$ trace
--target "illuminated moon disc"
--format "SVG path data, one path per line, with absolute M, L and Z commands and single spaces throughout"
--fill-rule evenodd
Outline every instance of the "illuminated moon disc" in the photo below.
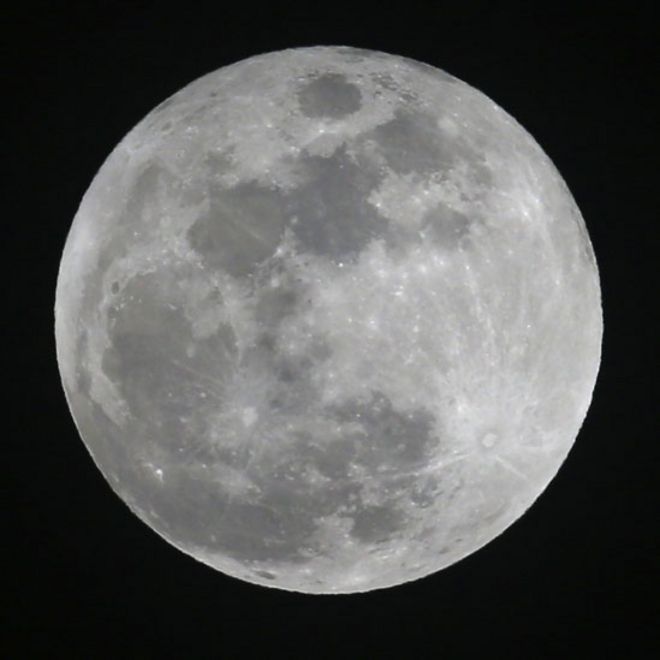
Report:
M 287 50 L 253 57 L 199 78 L 156 108 L 127 135 L 106 160 L 85 195 L 67 238 L 55 296 L 57 356 L 68 403 L 82 438 L 111 487 L 143 521 L 180 550 L 229 575 L 257 584 L 311 593 L 346 593 L 387 587 L 425 576 L 456 562 L 496 537 L 527 509 L 555 475 L 573 443 L 589 406 L 600 360 L 602 321 L 597 266 L 581 214 L 555 167 L 527 132 L 486 96 L 448 74 L 410 59 L 346 47 L 319 47 Z

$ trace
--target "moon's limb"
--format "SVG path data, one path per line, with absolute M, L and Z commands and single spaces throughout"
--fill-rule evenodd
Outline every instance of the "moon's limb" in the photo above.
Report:
M 124 138 L 97 174 L 77 213 L 61 260 L 55 312 L 58 360 L 69 405 L 87 448 L 115 490 L 147 524 L 183 551 L 228 574 L 259 584 L 315 593 L 353 592 L 389 586 L 438 571 L 489 542 L 524 512 L 552 479 L 573 443 L 588 408 L 600 360 L 602 323 L 597 265 L 580 212 L 556 169 L 534 140 L 514 120 L 478 91 L 437 69 L 399 57 L 355 49 L 322 47 L 289 50 L 251 58 L 200 78 L 156 108 Z

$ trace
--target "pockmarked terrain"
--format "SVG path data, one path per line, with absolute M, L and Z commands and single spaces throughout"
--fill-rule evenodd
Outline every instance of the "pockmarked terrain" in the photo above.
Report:
M 516 520 L 546 487 L 570 450 L 589 406 L 600 360 L 602 325 L 598 271 L 583 219 L 563 180 L 537 143 L 518 123 L 480 92 L 438 69 L 397 56 L 345 47 L 291 49 L 253 57 L 200 78 L 158 106 L 121 141 L 94 179 L 75 218 L 61 261 L 55 308 L 58 360 L 68 403 L 83 440 L 113 489 L 144 522 L 181 550 L 227 574 L 262 585 L 312 593 L 345 593 L 388 587 L 439 571 L 486 544 Z

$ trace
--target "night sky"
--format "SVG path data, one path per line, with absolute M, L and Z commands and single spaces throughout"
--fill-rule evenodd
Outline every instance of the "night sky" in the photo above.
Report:
M 3 108 L 6 118 L 4 197 L 11 205 L 4 215 L 4 243 L 10 264 L 3 286 L 9 301 L 4 319 L 8 431 L 4 436 L 6 481 L 3 496 L 6 533 L 0 651 L 5 658 L 277 658 L 588 658 L 606 654 L 614 658 L 650 658 L 660 653 L 658 567 L 660 540 L 658 520 L 658 286 L 657 151 L 657 13 L 652 2 L 630 2 L 613 11 L 593 2 L 589 12 L 547 3 L 460 2 L 384 3 L 380 9 L 361 3 L 238 3 L 236 8 L 181 2 L 176 9 L 157 2 L 71 2 L 20 3 L 3 11 L 2 32 L 8 59 Z M 485 548 L 438 574 L 392 589 L 351 596 L 308 596 L 258 587 L 222 575 L 182 554 L 141 523 L 109 488 L 78 437 L 61 388 L 55 356 L 53 312 L 57 270 L 66 235 L 85 189 L 113 147 L 154 106 L 197 77 L 251 55 L 292 46 L 347 45 L 404 55 L 442 68 L 490 96 L 532 134 L 560 170 L 585 218 L 600 270 L 604 312 L 603 361 L 591 408 L 572 452 L 549 488 L 520 520 Z

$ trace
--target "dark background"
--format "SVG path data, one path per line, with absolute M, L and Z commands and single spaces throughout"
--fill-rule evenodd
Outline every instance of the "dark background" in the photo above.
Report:
M 2 233 L 10 268 L 4 281 L 9 313 L 2 324 L 9 357 L 8 391 L 17 397 L 6 410 L 10 431 L 4 440 L 6 560 L 3 567 L 1 642 L 5 657 L 166 658 L 302 657 L 307 658 L 590 658 L 650 658 L 660 651 L 658 640 L 658 489 L 657 318 L 658 187 L 657 148 L 657 21 L 652 2 L 591 3 L 591 12 L 548 3 L 383 3 L 379 6 L 327 3 L 239 3 L 234 7 L 186 2 L 171 10 L 164 2 L 99 2 L 23 3 L 2 10 L 3 43 L 8 46 L 8 83 L 4 83 L 6 193 L 10 205 Z M 104 481 L 78 437 L 59 383 L 53 338 L 53 306 L 57 269 L 66 235 L 83 193 L 114 145 L 154 106 L 198 76 L 251 55 L 287 47 L 324 44 L 365 47 L 408 56 L 443 68 L 489 95 L 533 134 L 563 174 L 585 217 L 600 267 L 605 327 L 602 366 L 591 409 L 575 446 L 555 480 L 529 512 L 493 543 L 452 567 L 418 582 L 363 595 L 314 597 L 256 587 L 219 574 L 170 547 L 129 512 Z

